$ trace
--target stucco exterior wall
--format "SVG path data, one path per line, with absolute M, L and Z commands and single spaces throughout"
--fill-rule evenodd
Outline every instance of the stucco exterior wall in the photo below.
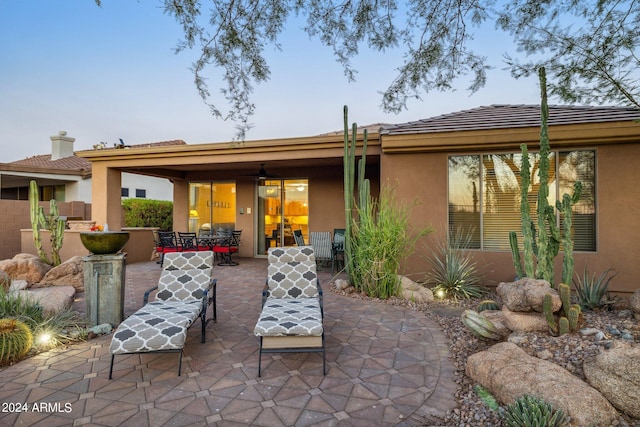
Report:
M 31 229 L 30 214 L 30 202 L 25 200 L 0 200 L 0 241 L 2 241 L 2 245 L 0 245 L 0 260 L 9 259 L 22 251 L 21 246 L 21 229 Z M 60 215 L 70 217 L 78 217 L 90 219 L 91 215 L 91 205 L 80 202 L 63 203 L 58 203 Z M 41 202 L 40 204 L 44 209 L 47 214 L 49 210 L 49 202 Z
M 622 293 L 633 292 L 640 287 L 640 266 L 637 247 L 640 234 L 640 218 L 637 214 L 637 206 L 640 199 L 639 173 L 633 159 L 640 159 L 640 144 L 612 144 L 595 146 L 596 154 L 597 251 L 587 253 L 574 252 L 576 273 L 581 274 L 586 265 L 591 274 L 600 273 L 610 268 L 619 272 L 610 285 L 610 290 Z M 420 225 L 432 225 L 437 231 L 423 240 L 426 245 L 419 244 L 415 255 L 407 260 L 406 272 L 420 279 L 429 268 L 424 259 L 429 255 L 428 246 L 445 237 L 447 230 L 448 153 L 434 152 L 432 153 L 386 154 L 381 155 L 381 182 L 398 180 L 397 194 L 400 199 L 409 200 L 417 199 L 422 203 L 413 210 L 412 223 Z M 513 281 L 515 274 L 510 251 L 487 251 L 473 250 L 474 257 L 483 274 L 486 285 L 496 285 L 502 281 Z M 557 283 L 561 281 L 562 253 L 556 259 L 555 270 Z

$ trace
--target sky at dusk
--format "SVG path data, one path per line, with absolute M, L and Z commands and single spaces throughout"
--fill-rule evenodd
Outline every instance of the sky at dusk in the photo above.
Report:
M 74 148 L 80 150 L 91 149 L 92 145 L 103 142 L 110 146 L 121 138 L 130 145 L 178 139 L 194 144 L 231 141 L 236 132 L 235 123 L 214 118 L 196 92 L 190 67 L 199 52 L 191 51 L 175 54 L 174 49 L 181 37 L 181 29 L 172 17 L 165 15 L 159 0 L 104 0 L 101 8 L 92 0 L 68 0 L 57 2 L 46 0 L 0 0 L 0 162 L 8 162 L 39 154 L 50 154 L 50 136 L 64 130 L 76 140 Z M 410 101 L 407 110 L 397 115 L 384 113 L 381 108 L 381 92 L 390 84 L 402 62 L 402 51 L 376 53 L 363 48 L 353 63 L 358 72 L 356 83 L 349 83 L 329 49 L 303 32 L 301 21 L 291 20 L 280 40 L 282 51 L 266 48 L 272 79 L 256 87 L 253 95 L 256 111 L 246 140 L 315 135 L 343 129 L 342 106 L 349 105 L 349 124 L 401 123 L 491 104 L 539 104 L 537 78 L 515 80 L 503 69 L 502 54 L 511 47 L 508 36 L 495 30 L 492 23 L 477 32 L 475 43 L 495 68 L 490 72 L 487 86 L 471 96 L 466 90 L 469 81 L 463 79 L 457 83 L 455 92 L 423 94 L 422 100 Z M 217 69 L 208 68 L 210 92 L 216 96 Z M 218 101 L 218 108 L 226 109 L 226 105 Z

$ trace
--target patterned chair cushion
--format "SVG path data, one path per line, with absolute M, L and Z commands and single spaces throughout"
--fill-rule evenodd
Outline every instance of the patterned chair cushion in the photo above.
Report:
M 322 315 L 318 298 L 282 299 L 271 298 L 266 301 L 254 330 L 255 336 L 321 336 L 323 332 Z
M 118 327 L 111 340 L 110 350 L 111 354 L 119 354 L 156 351 L 161 350 L 177 350 L 183 348 L 187 334 L 187 329 L 199 316 L 201 309 L 201 301 L 177 302 L 155 301 L 147 304 L 122 322 Z
M 287 247 L 269 248 L 268 255 L 268 263 L 289 262 L 296 262 L 311 263 L 315 264 L 315 255 L 313 247 L 307 246 L 300 247 Z
M 202 300 L 205 290 L 210 286 L 212 268 L 206 269 L 174 270 L 163 270 L 158 283 L 158 290 L 156 296 L 156 300 L 169 301 L 181 301 Z
M 213 263 L 214 255 L 212 251 L 199 251 L 197 252 L 176 252 L 168 253 L 165 255 L 163 267 L 164 270 L 187 270 L 200 269 L 202 270 L 213 267 Z
M 314 298 L 318 297 L 316 263 L 304 263 L 293 261 L 291 262 L 282 262 L 272 263 L 268 265 L 268 289 L 270 298 Z
M 314 251 L 312 247 L 283 247 L 281 248 L 270 248 L 268 252 L 268 259 L 269 263 L 267 272 L 268 296 L 274 298 L 314 298 L 318 297 L 316 268 Z

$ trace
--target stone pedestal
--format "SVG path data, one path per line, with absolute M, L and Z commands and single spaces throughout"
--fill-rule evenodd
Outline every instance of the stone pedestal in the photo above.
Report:
M 126 253 L 105 255 L 92 255 L 83 257 L 83 269 L 85 293 L 86 312 L 88 320 L 92 325 L 98 325 L 108 323 L 115 327 L 124 319 L 125 270 Z

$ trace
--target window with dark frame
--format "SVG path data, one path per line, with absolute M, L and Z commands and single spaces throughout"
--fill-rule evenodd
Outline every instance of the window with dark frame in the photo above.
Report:
M 516 231 L 521 242 L 520 187 L 522 157 L 520 153 L 449 156 L 448 200 L 449 228 L 450 235 L 454 236 L 457 230 L 462 229 L 471 234 L 470 248 L 488 250 L 510 250 L 509 241 L 509 231 Z M 556 200 L 560 200 L 565 193 L 572 194 L 575 181 L 581 181 L 583 188 L 581 198 L 573 207 L 573 225 L 574 251 L 596 251 L 596 199 L 595 150 L 580 150 L 567 152 L 554 152 L 550 154 L 549 191 L 549 204 L 555 206 Z M 529 153 L 531 169 L 531 182 L 529 190 L 529 202 L 532 220 L 536 221 L 535 216 L 539 185 L 538 168 L 540 159 L 538 153 Z M 561 214 L 556 211 L 557 224 L 562 227 Z

